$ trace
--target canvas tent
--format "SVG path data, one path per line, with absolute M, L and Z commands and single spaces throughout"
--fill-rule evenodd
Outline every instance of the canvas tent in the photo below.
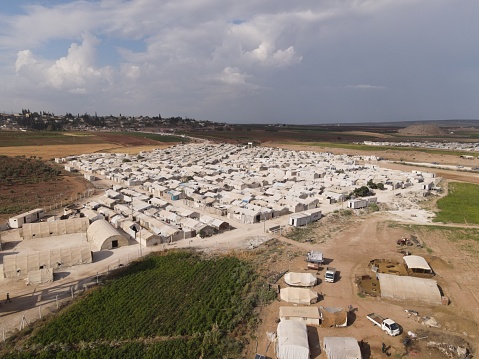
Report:
M 304 322 L 292 320 L 281 320 L 277 328 L 276 355 L 278 359 L 309 359 L 310 352 L 309 347 L 307 329 L 306 325 Z
M 37 238 L 41 238 L 53 236 L 57 236 L 67 234 L 78 233 L 82 233 L 86 232 L 89 225 L 89 221 L 88 218 L 71 218 L 73 219 L 60 220 L 47 222 L 29 223 L 24 224 L 21 232 L 24 240 L 29 240 Z
M 319 326 L 321 322 L 321 314 L 319 308 L 313 306 L 309 307 L 297 306 L 281 306 L 279 310 L 279 316 L 281 321 L 286 320 L 298 320 L 303 322 L 308 325 L 314 325 Z
M 53 282 L 53 270 L 50 268 L 44 268 L 39 270 L 28 272 L 28 275 L 26 280 L 26 284 L 29 285 L 39 285 L 41 284 Z
M 90 225 L 87 231 L 87 236 L 88 240 L 91 244 L 92 250 L 99 251 L 105 249 L 110 249 L 128 245 L 128 240 L 123 236 L 105 220 L 97 220 Z
M 299 288 L 290 287 L 286 288 L 281 288 L 280 293 L 281 300 L 291 303 L 309 305 L 317 302 L 317 297 L 318 297 L 317 293 L 309 289 L 305 288 Z
M 4 278 L 25 278 L 29 276 L 29 273 L 44 269 L 52 269 L 54 270 L 62 268 L 70 267 L 75 265 L 91 263 L 92 261 L 92 257 L 90 249 L 88 246 L 80 246 L 82 247 L 61 248 L 48 251 L 4 256 L 3 263 Z M 40 276 L 45 275 L 40 272 Z
M 287 284 L 291 286 L 304 287 L 310 287 L 315 286 L 317 282 L 317 277 L 310 273 L 308 273 L 289 272 L 285 274 L 284 279 Z
M 324 337 L 323 342 L 323 349 L 325 352 L 328 359 L 362 359 L 360 348 L 356 339 L 351 337 Z
M 441 295 L 436 281 L 432 279 L 420 278 L 408 276 L 401 276 L 379 273 L 377 274 L 380 285 L 381 297 L 403 300 L 409 300 L 428 303 L 431 304 L 442 304 Z

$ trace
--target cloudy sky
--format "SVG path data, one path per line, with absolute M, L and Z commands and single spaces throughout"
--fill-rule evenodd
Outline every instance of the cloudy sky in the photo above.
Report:
M 19 112 L 23 108 L 40 111 L 102 114 L 182 116 L 203 120 L 237 123 L 330 123 L 432 120 L 458 118 L 479 119 L 479 0 L 304 0 L 298 1 L 258 0 L 83 0 L 18 0 L 2 2 L 0 9 L 0 112 Z

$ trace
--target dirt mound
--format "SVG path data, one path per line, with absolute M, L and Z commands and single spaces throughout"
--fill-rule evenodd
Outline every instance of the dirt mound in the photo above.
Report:
M 398 129 L 398 133 L 402 135 L 425 136 L 443 135 L 446 132 L 436 125 L 428 124 L 419 124 L 417 125 L 412 125 L 402 129 Z

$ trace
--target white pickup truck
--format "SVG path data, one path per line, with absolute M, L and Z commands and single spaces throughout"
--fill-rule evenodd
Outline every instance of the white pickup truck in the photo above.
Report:
M 383 330 L 389 335 L 392 336 L 396 336 L 400 334 L 401 332 L 399 325 L 391 319 L 387 318 L 383 318 L 383 317 L 375 313 L 367 314 L 367 318 L 376 325 L 380 327 Z

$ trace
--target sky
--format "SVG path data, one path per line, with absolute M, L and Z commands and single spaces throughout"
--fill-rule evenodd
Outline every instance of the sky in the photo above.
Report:
M 2 2 L 0 9 L 0 112 L 13 113 L 26 109 L 64 114 L 68 112 L 75 114 L 174 116 L 229 123 L 264 123 L 315 124 L 436 120 L 447 119 L 479 119 L 479 0 L 304 0 L 298 1 L 258 0 L 82 0 L 17 0 Z

